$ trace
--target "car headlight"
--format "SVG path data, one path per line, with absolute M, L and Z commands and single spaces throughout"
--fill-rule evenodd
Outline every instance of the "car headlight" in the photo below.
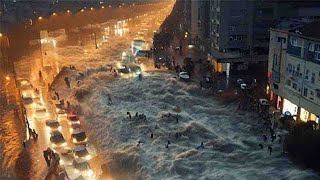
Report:
M 87 170 L 86 175 L 89 176 L 93 176 L 93 174 L 94 174 L 92 170 Z
M 85 158 L 86 160 L 90 160 L 91 159 L 91 155 L 86 155 Z

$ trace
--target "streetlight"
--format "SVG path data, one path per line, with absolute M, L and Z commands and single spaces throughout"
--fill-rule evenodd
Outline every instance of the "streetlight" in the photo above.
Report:
M 70 13 L 70 10 L 67 10 L 67 13 Z
M 93 10 L 95 8 L 91 7 L 90 10 Z
M 0 33 L 0 38 L 4 36 L 2 35 L 4 34 Z
M 81 12 L 84 12 L 84 9 L 81 9 Z
M 54 12 L 54 13 L 51 14 L 54 16 L 58 15 Z
M 39 15 L 38 20 L 42 20 L 43 19 L 41 15 L 40 17 Z
M 104 9 L 106 7 L 102 6 L 101 8 Z

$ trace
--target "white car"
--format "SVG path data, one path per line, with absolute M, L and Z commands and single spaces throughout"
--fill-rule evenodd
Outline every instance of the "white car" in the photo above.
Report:
M 36 106 L 34 110 L 34 117 L 37 119 L 44 119 L 49 117 L 49 114 L 44 106 Z
M 188 73 L 186 72 L 180 72 L 178 76 L 179 76 L 180 79 L 185 80 L 190 80 L 190 77 Z

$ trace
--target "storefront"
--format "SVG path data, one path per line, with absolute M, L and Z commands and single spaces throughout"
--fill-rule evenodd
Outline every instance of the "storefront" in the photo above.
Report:
M 283 102 L 283 106 L 282 113 L 285 113 L 287 111 L 291 113 L 291 115 L 297 115 L 298 111 L 298 106 L 294 104 L 288 100 L 284 98 Z M 296 119 L 296 117 L 293 118 Z

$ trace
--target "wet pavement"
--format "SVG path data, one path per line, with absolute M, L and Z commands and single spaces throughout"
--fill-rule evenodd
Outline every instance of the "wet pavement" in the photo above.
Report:
M 23 147 L 22 143 L 25 137 L 24 120 L 22 114 L 21 104 L 19 92 L 16 86 L 14 79 L 12 75 L 3 74 L 1 69 L 0 72 L 0 121 L 1 119 L 0 128 L 0 152 L 4 153 L 0 157 L 0 174 L 1 174 L 0 178 L 15 177 L 15 168 L 16 162 Z

